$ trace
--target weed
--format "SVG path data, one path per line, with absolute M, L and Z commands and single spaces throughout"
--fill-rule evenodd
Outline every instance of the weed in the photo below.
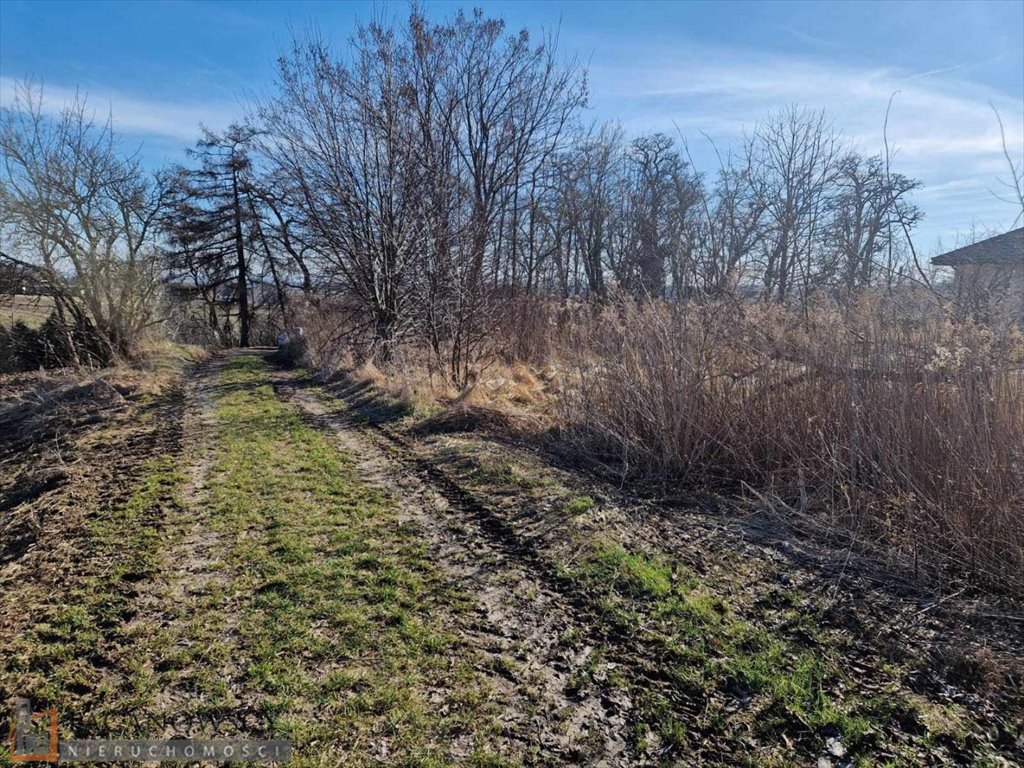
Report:
M 627 595 L 634 597 L 664 597 L 670 592 L 672 583 L 672 574 L 670 569 L 662 563 L 651 560 L 642 555 L 629 553 L 620 544 L 602 546 L 591 559 L 587 567 L 589 577 L 598 580 L 605 580 L 614 584 Z
M 573 496 L 566 501 L 563 508 L 565 512 L 571 515 L 580 515 L 592 509 L 596 503 L 594 499 L 589 495 Z

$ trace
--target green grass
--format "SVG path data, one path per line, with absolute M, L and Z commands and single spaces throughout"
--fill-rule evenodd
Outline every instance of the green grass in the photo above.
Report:
M 234 543 L 224 556 L 235 576 L 226 596 L 251 595 L 237 628 L 245 668 L 241 675 L 248 703 L 256 702 L 268 734 L 295 740 L 297 755 L 291 765 L 499 765 L 497 739 L 500 730 L 492 691 L 474 668 L 477 661 L 442 620 L 470 605 L 435 569 L 420 538 L 396 519 L 390 500 L 360 484 L 348 462 L 323 435 L 305 425 L 294 410 L 275 399 L 259 357 L 236 357 L 223 379 L 230 388 L 217 402 L 219 446 L 209 492 L 213 525 Z M 450 746 L 460 740 L 466 754 L 454 755 Z
M 443 577 L 414 528 L 399 521 L 393 500 L 361 484 L 348 458 L 274 395 L 262 359 L 249 355 L 233 358 L 217 387 L 212 468 L 197 509 L 184 509 L 181 457 L 160 455 L 149 460 L 126 502 L 96 510 L 84 532 L 90 567 L 73 574 L 7 656 L 4 677 L 39 707 L 58 706 L 65 735 L 131 737 L 157 735 L 181 714 L 205 737 L 240 727 L 250 736 L 291 738 L 296 746 L 295 766 L 492 766 L 517 764 L 517 755 L 503 755 L 502 702 L 480 670 L 510 676 L 519 662 L 502 656 L 486 664 L 460 640 L 460 621 L 472 621 L 472 600 Z M 586 557 L 561 568 L 597 621 L 608 626 L 608 648 L 598 646 L 567 683 L 571 694 L 604 684 L 627 690 L 634 705 L 628 725 L 638 749 L 657 741 L 656 754 L 679 756 L 725 754 L 748 765 L 813 764 L 829 735 L 838 734 L 855 765 L 912 765 L 932 743 L 963 745 L 973 725 L 964 709 L 907 695 L 896 670 L 878 674 L 869 688 L 846 665 L 843 647 L 799 609 L 800 594 L 782 590 L 778 596 L 786 629 L 767 627 L 762 612 L 743 605 L 741 585 L 724 584 L 691 570 L 670 552 L 638 551 L 604 533 L 590 535 Z M 206 535 L 206 573 L 178 603 L 159 589 L 181 557 L 184 533 L 196 526 Z M 508 462 L 478 472 L 480 483 L 502 482 L 526 490 L 553 485 Z M 163 601 L 149 621 L 127 621 L 136 605 L 133 585 L 152 585 Z M 594 506 L 592 497 L 567 495 L 560 509 L 578 515 Z M 604 683 L 597 677 L 605 659 L 615 662 Z M 615 655 L 625 648 L 635 655 L 630 664 Z M 888 740 L 890 731 L 901 734 L 902 744 Z
M 613 584 L 624 594 L 634 597 L 664 597 L 670 593 L 672 575 L 670 569 L 662 563 L 651 560 L 641 555 L 627 552 L 619 543 L 600 547 L 590 560 L 583 575 L 588 579 Z
M 595 506 L 596 502 L 590 495 L 582 495 L 580 496 L 573 496 L 566 501 L 563 508 L 565 512 L 571 515 L 580 515 L 590 510 Z
M 621 544 L 599 543 L 582 563 L 566 572 L 582 591 L 591 595 L 602 617 L 619 635 L 637 638 L 651 649 L 660 673 L 672 682 L 666 687 L 650 686 L 635 670 L 623 669 L 622 684 L 630 688 L 639 710 L 634 736 L 641 749 L 654 735 L 677 754 L 691 753 L 703 733 L 715 733 L 718 737 L 751 733 L 764 748 L 747 758 L 750 765 L 789 765 L 808 759 L 823 748 L 826 734 L 838 734 L 853 758 L 873 764 L 874 745 L 871 734 L 885 731 L 887 722 L 917 711 L 914 704 L 889 691 L 871 699 L 855 695 L 856 682 L 845 669 L 841 650 L 828 648 L 827 641 L 810 646 L 759 626 L 737 614 L 728 598 L 683 566 L 665 557 L 627 551 Z M 818 632 L 811 619 L 794 614 L 806 637 Z M 750 715 L 724 708 L 728 701 L 747 701 Z M 912 751 L 905 760 L 896 759 L 893 765 L 913 765 Z M 948 731 L 951 718 L 932 716 Z M 695 701 L 701 713 L 697 718 L 691 713 Z
M 231 734 L 292 739 L 296 750 L 292 766 L 501 766 L 519 764 L 506 750 L 499 701 L 480 671 L 480 658 L 461 642 L 453 623 L 472 603 L 437 571 L 416 531 L 398 521 L 393 501 L 360 484 L 345 456 L 275 397 L 261 359 L 245 355 L 231 360 L 216 394 L 212 468 L 197 507 L 184 508 L 182 457 L 168 454 L 151 459 L 127 501 L 91 515 L 82 545 L 88 553 L 83 573 L 68 574 L 68 589 L 54 598 L 4 662 L 4 690 L 30 697 L 36 707 L 57 706 L 64 737 L 144 738 L 185 731 L 199 738 Z M 135 614 L 138 589 L 151 596 L 144 615 Z
M 27 607 L 39 616 L 30 631 L 17 638 L 15 647 L 5 654 L 4 688 L 17 687 L 13 692 L 31 699 L 36 709 L 56 707 L 64 734 L 104 735 L 129 737 L 128 721 L 135 727 L 155 727 L 156 723 L 145 716 L 159 692 L 145 673 L 149 630 L 130 623 L 136 612 L 134 584 L 156 576 L 160 567 L 160 554 L 181 511 L 178 492 L 183 481 L 175 456 L 157 456 L 144 465 L 143 476 L 125 503 L 100 509 L 87 522 L 82 540 L 76 545 L 89 552 L 90 560 L 77 572 L 68 572 L 66 590 L 57 588 L 45 605 Z

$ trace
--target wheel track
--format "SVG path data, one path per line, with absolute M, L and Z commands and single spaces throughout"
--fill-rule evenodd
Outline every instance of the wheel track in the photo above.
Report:
M 574 594 L 575 586 L 478 498 L 446 475 L 443 470 L 417 455 L 409 442 L 383 425 L 360 418 L 349 402 L 345 412 L 331 412 L 307 389 L 314 383 L 307 377 L 278 369 L 271 374 L 276 394 L 296 406 L 307 425 L 334 437 L 342 450 L 351 457 L 364 482 L 387 492 L 407 508 L 418 508 L 412 519 L 428 539 L 439 563 L 456 577 L 481 607 L 480 620 L 466 630 L 470 643 L 492 661 L 512 652 L 521 669 L 506 673 L 519 700 L 510 718 L 518 728 L 534 734 L 543 752 L 544 764 L 584 764 L 608 767 L 650 765 L 648 758 L 635 753 L 631 739 L 634 705 L 625 691 L 606 684 L 582 696 L 573 690 L 575 679 L 595 663 L 591 657 L 597 647 L 605 650 L 610 634 L 594 627 L 594 617 Z M 596 665 L 606 671 L 627 661 L 607 658 Z M 637 659 L 629 660 L 631 670 Z

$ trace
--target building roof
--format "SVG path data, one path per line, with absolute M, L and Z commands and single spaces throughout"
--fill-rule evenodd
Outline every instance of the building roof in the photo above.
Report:
M 932 264 L 940 266 L 954 266 L 966 264 L 1017 264 L 1024 265 L 1024 227 L 936 256 L 931 260 Z

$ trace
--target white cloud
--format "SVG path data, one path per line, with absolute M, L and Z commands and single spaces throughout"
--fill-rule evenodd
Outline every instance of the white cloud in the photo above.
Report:
M 111 115 L 115 129 L 122 134 L 138 137 L 153 137 L 193 143 L 198 136 L 200 123 L 214 130 L 224 128 L 243 114 L 242 108 L 238 104 L 219 103 L 156 101 L 103 90 L 78 91 L 74 88 L 43 83 L 43 112 L 54 116 L 78 96 L 84 97 L 87 105 L 101 118 Z M 0 75 L 0 105 L 7 106 L 12 104 L 18 80 Z
M 824 108 L 840 130 L 858 140 L 881 142 L 885 112 L 890 96 L 895 93 L 888 134 L 911 154 L 1001 152 L 998 128 L 989 102 L 1002 112 L 1010 146 L 1024 143 L 1024 102 L 988 88 L 931 74 L 927 79 L 888 70 L 858 70 L 819 62 L 765 57 L 722 63 L 713 60 L 678 62 L 667 68 L 631 70 L 623 80 L 621 70 L 596 68 L 592 74 L 596 101 L 612 103 L 622 101 L 634 107 L 633 121 L 645 116 L 653 123 L 691 121 L 686 113 L 695 109 L 712 115 L 719 126 L 751 126 L 769 113 L 794 102 L 813 108 Z
M 897 148 L 896 169 L 925 183 L 917 198 L 927 216 L 920 229 L 920 243 L 927 245 L 977 224 L 994 228 L 1011 224 L 1016 211 L 993 195 L 1008 173 L 993 105 L 1001 114 L 1010 151 L 1024 162 L 1024 99 L 963 79 L 971 64 L 962 64 L 919 74 L 881 68 L 858 68 L 829 61 L 764 54 L 703 46 L 688 46 L 684 51 L 648 51 L 645 60 L 666 62 L 664 66 L 611 67 L 595 64 L 591 70 L 592 101 L 602 116 L 622 115 L 625 127 L 632 133 L 659 130 L 675 135 L 676 125 L 695 150 L 706 133 L 723 149 L 734 145 L 771 113 L 792 104 L 825 110 L 837 130 L 863 152 L 873 153 L 882 150 L 886 107 L 894 94 L 887 132 L 891 147 Z

